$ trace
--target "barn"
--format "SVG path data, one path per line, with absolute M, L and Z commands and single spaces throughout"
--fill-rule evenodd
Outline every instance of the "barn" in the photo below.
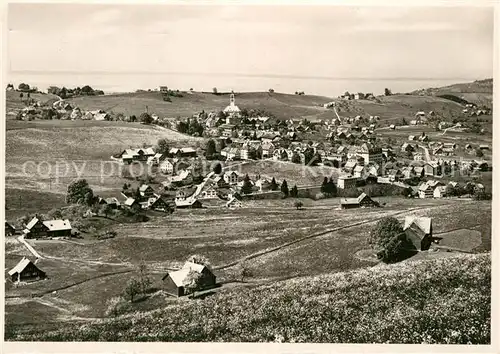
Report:
M 24 232 L 26 238 L 56 237 L 70 237 L 71 235 L 72 228 L 69 220 L 53 220 L 43 221 L 38 217 L 34 217 L 27 225 Z
M 363 192 L 361 195 L 356 198 L 341 198 L 340 203 L 341 209 L 359 208 L 362 207 L 375 207 L 380 205 Z
M 194 272 L 200 274 L 199 287 L 197 290 L 204 290 L 216 287 L 216 277 L 209 268 L 204 265 L 191 262 L 186 262 L 182 269 L 168 273 L 162 278 L 163 284 L 163 290 L 169 294 L 178 297 L 187 295 L 185 288 L 189 273 Z
M 410 240 L 417 250 L 422 251 L 428 250 L 434 240 L 432 234 L 432 219 L 428 217 L 419 217 L 405 216 L 405 223 L 403 229 L 408 239 Z
M 24 257 L 15 267 L 11 269 L 8 273 L 11 278 L 12 282 L 23 282 L 34 281 L 46 278 L 46 273 L 42 271 L 32 262 L 28 258 Z

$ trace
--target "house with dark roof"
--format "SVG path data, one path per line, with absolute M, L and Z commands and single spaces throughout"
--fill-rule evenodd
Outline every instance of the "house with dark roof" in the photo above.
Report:
M 27 282 L 34 281 L 46 278 L 46 273 L 41 270 L 32 262 L 28 258 L 24 257 L 14 268 L 12 268 L 8 273 L 12 282 Z
M 60 237 L 70 237 L 71 235 L 72 228 L 70 223 L 68 219 L 62 220 L 53 220 L 43 221 L 38 217 L 34 217 L 26 226 L 23 232 L 26 238 Z
M 341 209 L 359 208 L 362 207 L 375 207 L 379 206 L 379 203 L 370 198 L 369 196 L 364 193 L 361 194 L 361 195 L 356 198 L 341 198 L 340 201 L 340 205 Z
M 164 212 L 172 212 L 173 210 L 172 206 L 168 203 L 160 196 L 158 195 L 153 195 L 155 196 L 149 198 L 146 204 L 146 209 Z
M 417 250 L 422 251 L 428 250 L 434 240 L 432 233 L 432 219 L 428 217 L 421 217 L 405 216 L 405 223 L 403 229 L 408 239 L 414 245 Z
M 216 277 L 213 273 L 207 266 L 191 262 L 186 262 L 182 269 L 167 273 L 162 279 L 162 286 L 164 291 L 169 294 L 178 297 L 183 296 L 188 294 L 186 287 L 191 280 L 191 276 L 193 273 L 197 273 L 199 277 L 197 291 L 201 290 L 205 290 L 216 287 Z

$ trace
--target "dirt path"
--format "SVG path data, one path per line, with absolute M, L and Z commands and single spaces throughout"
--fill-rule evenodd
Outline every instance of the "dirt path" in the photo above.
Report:
M 20 242 L 25 245 L 26 248 L 38 259 L 43 259 L 43 257 L 25 240 L 23 234 L 16 239 Z

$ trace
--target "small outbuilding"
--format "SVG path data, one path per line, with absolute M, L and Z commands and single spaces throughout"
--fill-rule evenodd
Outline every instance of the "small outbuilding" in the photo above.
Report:
M 364 193 L 361 194 L 361 195 L 356 198 L 341 198 L 340 203 L 341 209 L 359 208 L 362 207 L 375 207 L 379 206 L 379 203 L 370 198 L 369 196 Z
M 417 250 L 422 251 L 428 250 L 433 242 L 432 229 L 432 219 L 428 217 L 421 217 L 405 216 L 405 223 L 403 229 L 407 237 Z
M 26 282 L 40 280 L 46 278 L 46 273 L 41 270 L 32 262 L 28 258 L 24 257 L 15 267 L 11 269 L 8 273 L 11 278 L 12 282 Z
M 182 269 L 168 273 L 162 278 L 163 284 L 163 289 L 170 294 L 177 297 L 187 295 L 187 292 L 185 288 L 190 280 L 190 274 L 195 273 L 199 273 L 198 286 L 196 290 L 205 290 L 216 287 L 216 277 L 208 267 L 204 265 L 192 262 L 186 262 Z

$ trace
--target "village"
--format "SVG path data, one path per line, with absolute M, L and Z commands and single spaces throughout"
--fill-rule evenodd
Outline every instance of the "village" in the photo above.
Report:
M 333 101 L 324 105 L 324 109 L 333 109 L 337 117 L 330 121 L 312 122 L 305 120 L 274 120 L 267 116 L 261 116 L 258 111 L 241 110 L 236 104 L 236 93 L 230 92 L 228 106 L 219 112 L 197 113 L 185 120 L 176 120 L 165 125 L 176 131 L 184 124 L 184 132 L 195 124 L 207 139 L 205 147 L 187 146 L 170 147 L 165 140 L 156 146 L 130 147 L 110 156 L 110 160 L 130 169 L 139 164 L 147 169 L 146 177 L 155 176 L 155 186 L 148 183 L 125 183 L 120 193 L 111 197 L 94 196 L 83 216 L 90 217 L 122 211 L 131 215 L 152 211 L 168 215 L 179 209 L 222 208 L 244 208 L 248 200 L 297 198 L 304 188 L 317 188 L 313 199 L 339 197 L 338 210 L 355 208 L 382 207 L 375 197 L 396 195 L 406 198 L 432 199 L 449 198 L 461 198 L 465 200 L 491 198 L 478 178 L 481 172 L 491 171 L 491 164 L 484 159 L 485 154 L 490 155 L 490 148 L 487 144 L 456 143 L 431 139 L 424 128 L 420 134 L 412 134 L 398 141 L 377 132 L 394 131 L 405 128 L 394 123 L 383 125 L 380 116 L 341 117 L 337 112 L 342 103 Z M 79 237 L 80 231 L 67 219 L 45 220 L 37 214 L 22 225 L 14 226 L 12 222 L 5 222 L 6 235 L 20 234 L 19 240 L 36 256 L 36 252 L 25 239 L 54 239 Z M 314 186 L 290 185 L 280 176 L 241 173 L 239 169 L 245 163 L 268 161 L 292 164 L 324 174 L 323 184 Z M 202 265 L 188 261 L 184 267 L 165 278 L 176 296 L 184 295 L 183 284 L 190 271 L 205 275 L 208 281 L 200 281 L 200 290 L 215 286 L 215 275 Z M 71 120 L 110 120 L 111 116 L 102 110 L 84 112 L 61 99 L 53 103 L 49 109 Z M 411 225 L 417 225 L 422 234 L 413 232 L 410 238 L 418 250 L 426 250 L 435 240 L 432 235 L 430 218 L 406 219 L 405 230 L 414 230 Z M 45 278 L 47 274 L 24 256 L 8 273 L 16 283 Z M 436 122 L 435 113 L 418 111 L 408 126 L 425 127 Z M 438 130 L 444 138 L 449 131 L 466 131 L 465 123 L 457 122 L 453 125 L 438 121 Z M 31 120 L 41 107 L 36 103 L 21 110 L 18 118 Z M 163 124 L 161 118 L 146 111 L 139 119 L 146 124 Z M 469 104 L 463 110 L 463 117 L 490 113 Z M 339 98 L 345 100 L 372 99 L 372 95 L 346 93 Z M 299 210 L 304 206 L 299 200 L 292 205 Z M 207 163 L 212 163 L 212 170 L 206 171 Z M 166 87 L 161 87 L 160 92 L 170 92 Z

